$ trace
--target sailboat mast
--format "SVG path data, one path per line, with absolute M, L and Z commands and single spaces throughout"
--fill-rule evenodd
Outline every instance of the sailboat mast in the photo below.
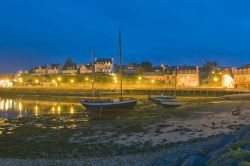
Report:
M 174 96 L 176 96 L 177 90 L 177 80 L 178 68 L 180 67 L 177 66 L 175 70 L 175 91 Z
M 94 52 L 93 47 L 90 52 L 91 56 L 91 64 L 92 68 L 91 66 L 92 70 L 92 100 L 94 97 L 94 82 L 95 76 L 94 63 Z
M 123 82 L 122 81 L 123 73 L 122 69 L 123 71 L 122 66 L 122 43 L 121 34 L 121 30 L 119 27 L 119 50 L 120 64 L 120 97 L 122 100 L 123 96 Z

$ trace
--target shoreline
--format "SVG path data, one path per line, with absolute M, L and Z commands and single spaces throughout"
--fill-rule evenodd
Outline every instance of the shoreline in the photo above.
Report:
M 166 95 L 174 95 L 176 90 L 176 95 L 179 96 L 190 96 L 211 97 L 220 97 L 226 95 L 236 94 L 243 93 L 247 93 L 247 91 L 234 90 L 230 89 L 229 90 L 225 89 L 211 88 L 212 89 L 192 88 L 184 88 L 180 89 L 168 88 L 164 89 L 160 88 L 162 89 L 124 89 L 123 91 L 124 95 L 130 96 L 135 95 L 150 95 L 148 94 L 156 95 L 160 95 L 164 93 Z M 91 89 L 77 88 L 63 88 L 59 87 L 55 88 L 46 88 L 28 87 L 24 88 L 24 87 L 17 87 L 13 88 L 0 88 L 0 95 L 8 96 L 19 95 L 30 95 L 51 96 L 64 96 L 85 97 L 89 97 L 93 94 L 92 93 Z M 119 95 L 119 89 L 96 89 L 95 91 L 95 95 L 96 97 L 101 96 Z

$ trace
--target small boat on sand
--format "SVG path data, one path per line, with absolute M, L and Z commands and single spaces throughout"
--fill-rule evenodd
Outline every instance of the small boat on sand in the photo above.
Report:
M 179 101 L 177 100 L 175 96 L 159 96 L 155 97 L 149 97 L 149 100 L 153 103 L 155 103 L 161 105 L 165 107 L 177 107 L 181 106 L 185 104 L 185 102 Z
M 186 102 L 178 101 L 165 101 L 164 103 L 164 101 L 160 103 L 162 106 L 167 107 L 177 107 L 182 106 L 186 104 Z
M 161 104 L 161 102 L 167 102 L 176 101 L 176 97 L 174 96 L 165 96 L 161 95 L 163 96 L 151 97 L 153 98 L 149 97 L 149 99 L 150 101 L 157 104 Z

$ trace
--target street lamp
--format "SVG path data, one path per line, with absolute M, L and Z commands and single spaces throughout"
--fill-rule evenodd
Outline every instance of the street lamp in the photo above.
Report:
M 21 78 L 19 78 L 19 82 L 22 83 L 23 81 L 23 79 Z
M 37 78 L 35 81 L 36 85 L 39 81 Z
M 61 109 L 60 104 L 57 108 L 58 114 L 62 113 L 61 112 Z
M 52 83 L 55 84 L 56 88 L 57 87 L 57 83 L 56 80 L 52 80 Z
M 213 78 L 214 82 L 217 82 L 219 80 L 217 79 L 219 78 L 215 77 Z
M 74 80 L 72 79 L 69 81 L 72 83 L 74 83 Z
M 139 80 L 141 81 L 141 90 L 142 88 L 143 80 L 141 76 L 139 76 L 138 79 Z
M 71 115 L 72 114 L 74 113 L 74 109 L 73 106 L 71 106 L 70 111 Z
M 61 77 L 58 77 L 57 80 L 60 81 L 62 80 Z

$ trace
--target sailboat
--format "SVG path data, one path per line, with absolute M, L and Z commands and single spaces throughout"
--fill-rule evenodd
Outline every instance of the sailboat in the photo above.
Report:
M 121 35 L 121 31 L 119 28 L 119 48 L 120 66 L 120 99 L 113 100 L 111 99 L 93 99 L 94 95 L 94 81 L 93 79 L 92 88 L 92 99 L 84 99 L 80 101 L 83 106 L 88 110 L 97 111 L 103 111 L 107 112 L 114 111 L 122 111 L 129 110 L 133 109 L 136 105 L 137 104 L 137 100 L 135 99 L 123 99 L 123 87 L 122 76 L 123 72 L 122 67 L 122 48 Z M 94 77 L 93 64 L 93 60 L 92 61 L 92 74 Z M 92 54 L 92 60 L 93 58 L 93 56 Z

